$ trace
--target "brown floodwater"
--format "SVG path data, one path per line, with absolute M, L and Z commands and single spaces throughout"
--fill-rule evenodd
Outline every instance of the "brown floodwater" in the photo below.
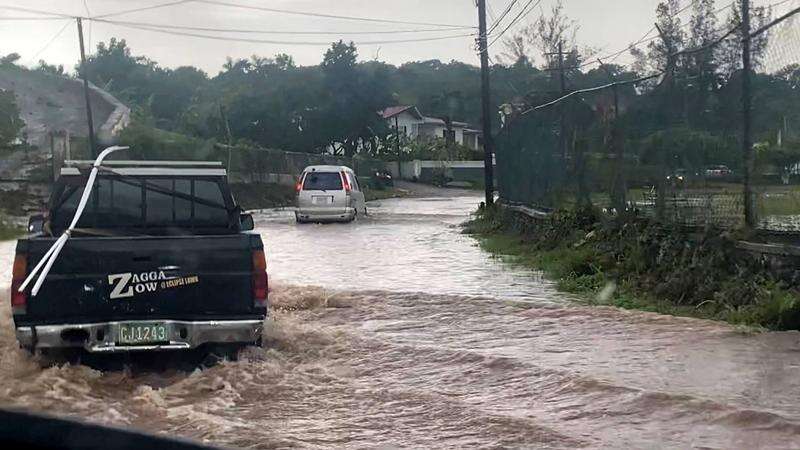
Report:
M 579 305 L 541 276 L 486 254 L 456 227 L 476 207 L 479 197 L 388 200 L 371 205 L 372 217 L 351 225 L 295 225 L 290 211 L 264 211 L 255 220 L 267 247 L 274 311 L 265 329 L 266 349 L 247 349 L 238 362 L 225 362 L 208 369 L 184 367 L 181 352 L 157 356 L 164 364 L 157 369 L 138 367 L 135 358 L 121 368 L 102 370 L 83 365 L 43 366 L 16 347 L 7 297 L 14 243 L 0 243 L 0 281 L 4 294 L 0 314 L 0 404 L 201 440 L 221 446 L 265 448 L 286 447 L 336 448 L 413 447 L 634 448 L 800 448 L 800 334 L 794 332 L 750 334 L 721 323 Z

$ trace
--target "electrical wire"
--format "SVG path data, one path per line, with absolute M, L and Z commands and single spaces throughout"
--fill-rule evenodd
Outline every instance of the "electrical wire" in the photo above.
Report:
M 238 8 L 285 14 L 334 19 L 368 22 L 379 23 L 387 23 L 411 25 L 432 26 L 457 29 L 470 28 L 477 28 L 472 26 L 423 22 L 406 21 L 398 20 L 350 16 L 337 15 L 321 13 L 305 12 L 258 6 L 245 5 L 223 1 L 213 0 L 193 0 L 201 3 Z
M 635 79 L 610 83 L 603 85 L 573 91 L 561 97 L 549 102 L 534 107 L 530 107 L 519 115 L 524 115 L 534 111 L 546 108 L 554 105 L 575 95 L 592 92 L 615 86 L 619 86 L 631 84 L 635 84 L 655 78 L 664 75 L 668 72 L 669 68 L 667 70 L 663 70 L 656 73 Z M 678 51 L 669 55 L 669 59 L 673 60 L 677 57 L 691 54 L 701 52 L 720 44 L 726 39 L 735 33 L 740 28 L 740 24 L 728 30 L 724 35 L 714 41 L 699 47 Z
M 792 17 L 800 12 L 800 7 L 794 9 L 774 20 L 755 31 L 750 34 L 750 38 L 755 37 L 763 33 L 782 22 Z
M 623 49 L 608 55 L 598 58 L 598 60 L 602 60 L 604 65 L 605 64 L 613 63 L 623 54 L 645 43 L 648 43 L 660 38 L 659 36 L 649 37 L 653 32 L 657 32 L 657 29 L 654 25 L 643 37 Z M 682 13 L 695 4 L 697 0 L 693 0 L 674 14 L 669 17 L 673 18 Z M 732 7 L 735 1 L 732 1 L 725 6 L 717 9 L 713 12 L 716 14 Z M 590 61 L 576 67 L 579 69 L 599 63 L 598 61 Z M 691 22 L 687 22 L 680 27 L 684 28 L 691 25 Z M 609 57 L 611 60 L 607 61 Z
M 112 22 L 118 25 L 124 27 L 173 35 L 192 37 L 214 40 L 233 42 L 240 42 L 264 44 L 292 45 L 315 46 L 329 46 L 332 42 L 281 41 L 232 37 L 208 35 L 204 34 L 184 32 L 168 30 L 150 26 L 141 26 L 129 25 L 118 22 Z M 464 34 L 422 38 L 392 40 L 355 42 L 356 45 L 375 45 L 422 42 L 461 38 L 474 36 L 474 32 L 468 34 Z
M 31 17 L 33 16 L 25 17 L 4 16 L 0 16 L 0 21 L 28 21 L 28 20 L 32 21 L 51 20 L 63 20 L 67 17 L 61 17 L 57 16 L 51 17 Z
M 498 40 L 513 26 L 520 20 L 526 16 L 541 3 L 542 0 L 537 0 L 535 4 L 529 8 L 529 7 L 534 0 L 529 0 L 528 2 L 517 15 L 500 34 L 496 35 L 491 42 L 487 45 L 487 49 L 490 47 Z
M 170 2 L 143 7 L 126 10 L 95 16 L 95 18 L 104 18 L 113 17 L 121 15 L 156 9 L 188 3 L 194 0 L 178 0 Z
M 105 23 L 123 25 L 153 27 L 168 29 L 225 33 L 288 35 L 360 35 L 383 34 L 397 34 L 454 31 L 459 29 L 445 29 L 439 28 L 396 30 L 364 31 L 291 31 L 269 30 L 226 28 L 206 27 L 186 26 L 167 24 L 159 24 L 144 22 L 110 20 L 93 18 L 89 20 Z M 461 29 L 472 29 L 472 27 L 465 27 Z
M 43 46 L 40 50 L 36 52 L 32 58 L 32 61 L 37 61 L 37 58 L 61 35 L 72 22 L 71 19 L 62 19 L 60 20 L 65 20 L 65 22 L 61 29 Z
M 487 36 L 491 34 L 500 24 L 509 13 L 513 7 L 519 0 L 511 0 L 498 19 L 494 20 L 493 24 L 487 32 Z
M 74 19 L 76 16 L 66 14 L 50 12 L 35 9 L 27 8 L 5 5 L 0 5 L 0 9 L 4 9 L 42 15 L 53 16 L 50 18 L 67 18 Z
M 88 33 L 87 40 L 88 46 L 91 50 L 92 46 L 92 23 L 90 20 L 88 27 Z M 85 9 L 87 16 L 88 19 L 91 20 L 91 13 L 89 9 L 88 2 L 88 0 L 83 0 L 84 9 Z
M 492 7 L 491 2 L 487 1 L 486 4 L 487 10 L 489 15 L 493 22 L 493 23 L 497 21 L 495 12 Z M 470 3 L 473 3 L 472 0 L 470 0 Z

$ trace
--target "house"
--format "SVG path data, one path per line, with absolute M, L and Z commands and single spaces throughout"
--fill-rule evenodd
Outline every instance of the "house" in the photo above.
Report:
M 474 150 L 482 150 L 482 135 L 480 131 L 472 128 L 465 122 L 450 121 L 449 128 L 445 119 L 424 116 L 415 106 L 393 106 L 385 109 L 379 113 L 391 129 L 397 128 L 398 132 L 410 139 L 420 141 L 432 140 L 436 138 L 442 138 L 454 143 L 466 146 Z

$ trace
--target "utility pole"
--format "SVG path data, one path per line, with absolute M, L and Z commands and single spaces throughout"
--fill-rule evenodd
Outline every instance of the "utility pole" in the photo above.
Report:
M 672 108 L 672 104 L 675 87 L 675 68 L 677 61 L 675 54 L 677 50 L 671 38 L 664 33 L 660 26 L 656 22 L 655 27 L 664 43 L 668 53 L 667 58 L 667 65 L 664 84 L 666 87 L 666 91 L 662 93 L 663 105 L 664 110 L 667 115 L 667 121 L 670 126 L 673 120 Z M 658 220 L 663 220 L 665 216 L 667 187 L 666 182 L 667 175 L 666 170 L 667 160 L 666 156 L 667 149 L 661 148 L 658 154 L 658 178 L 656 186 L 657 191 L 656 204 L 656 216 Z
M 566 116 L 563 102 L 560 106 L 560 128 L 562 159 L 566 165 L 567 153 L 566 126 Z M 560 85 L 561 96 L 566 95 L 566 81 L 563 55 L 563 41 L 560 40 L 558 46 L 558 66 Z
M 754 227 L 755 221 L 753 199 L 751 183 L 754 166 L 752 147 L 751 124 L 752 101 L 751 82 L 751 36 L 750 13 L 750 0 L 742 0 L 742 22 L 743 50 L 742 59 L 743 63 L 742 84 L 742 93 L 743 121 L 742 138 L 744 170 L 744 207 L 745 223 L 747 227 Z
M 399 128 L 398 115 L 394 116 L 395 126 L 395 136 L 396 138 L 395 145 L 398 161 L 398 179 L 402 180 L 402 165 L 401 156 L 400 143 Z
M 76 18 L 79 38 L 79 43 L 81 58 L 81 69 L 83 81 L 87 120 L 88 124 L 88 138 L 91 158 L 94 159 L 97 157 L 97 148 L 95 144 L 93 121 L 88 81 L 88 77 L 83 36 L 82 21 L 80 17 Z
M 231 165 L 232 161 L 232 156 L 233 142 L 232 135 L 226 111 L 224 105 L 220 102 L 219 107 L 220 115 L 224 123 L 225 127 L 226 135 L 228 146 L 228 155 L 226 168 L 230 174 L 232 171 Z
M 612 196 L 614 206 L 617 210 L 618 217 L 622 216 L 626 207 L 627 188 L 625 179 L 624 162 L 624 143 L 621 137 L 621 133 L 619 119 L 619 99 L 618 84 L 613 84 L 612 88 L 614 107 L 613 123 L 610 134 L 611 144 L 614 150 L 616 167 L 616 177 L 613 195 Z M 607 75 L 612 83 L 616 83 L 616 77 L 599 58 L 598 60 L 601 68 Z
M 482 111 L 484 154 L 485 202 L 486 206 L 491 206 L 494 202 L 493 152 L 492 117 L 490 95 L 490 87 L 486 17 L 486 0 L 477 0 L 478 5 L 479 31 L 478 45 L 480 50 L 481 74 L 481 89 Z

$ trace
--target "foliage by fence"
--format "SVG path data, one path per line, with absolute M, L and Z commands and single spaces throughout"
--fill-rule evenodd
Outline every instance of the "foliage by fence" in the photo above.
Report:
M 800 231 L 800 16 L 790 16 L 779 22 L 772 22 L 768 11 L 756 9 L 751 33 L 745 34 L 739 19 L 704 37 L 694 30 L 690 40 L 680 34 L 680 21 L 668 10 L 659 16 L 660 48 L 651 44 L 649 53 L 641 56 L 641 66 L 653 67 L 652 72 L 631 72 L 620 66 L 599 65 L 588 72 L 570 71 L 567 91 L 559 90 L 558 71 L 553 71 L 552 91 L 530 93 L 513 101 L 498 137 L 497 166 L 498 186 L 502 200 L 550 209 L 592 204 L 612 214 L 641 214 L 687 226 L 714 225 L 731 229 L 745 225 L 745 206 L 749 200 L 754 214 L 751 224 L 769 230 Z M 742 40 L 748 35 L 753 42 L 753 71 L 742 71 Z M 744 99 L 751 98 L 753 107 L 748 119 L 752 125 L 752 148 L 743 143 L 746 116 L 743 112 Z M 586 89 L 586 80 L 595 80 L 604 73 L 609 83 Z M 736 0 L 733 11 L 741 14 L 743 2 Z M 704 11 L 697 9 L 693 24 Z
M 121 133 L 120 144 L 130 146 L 129 150 L 119 153 L 116 159 L 155 160 L 221 161 L 225 165 L 232 180 L 236 182 L 266 182 L 291 184 L 307 165 L 345 165 L 350 167 L 360 176 L 366 177 L 385 169 L 385 162 L 358 155 L 352 158 L 323 154 L 295 152 L 240 146 L 229 146 L 220 144 L 212 140 L 206 140 L 169 132 L 134 123 Z M 88 147 L 84 138 L 71 138 L 71 159 L 90 159 Z

